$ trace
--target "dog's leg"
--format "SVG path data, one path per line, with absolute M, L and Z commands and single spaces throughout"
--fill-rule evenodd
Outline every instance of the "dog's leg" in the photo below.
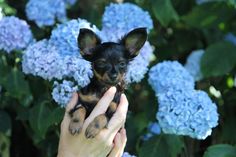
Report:
M 76 133 L 80 133 L 82 129 L 86 114 L 86 110 L 84 106 L 80 105 L 75 109 L 71 109 L 74 111 L 71 111 L 70 116 L 71 114 L 71 120 L 69 126 L 69 130 L 72 135 L 75 135 Z

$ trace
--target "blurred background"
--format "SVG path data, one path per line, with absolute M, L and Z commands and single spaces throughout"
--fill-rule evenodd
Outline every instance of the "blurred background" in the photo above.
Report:
M 150 128 L 151 122 L 157 122 L 156 118 L 156 114 L 158 110 L 158 102 L 154 92 L 148 82 L 148 74 L 146 74 L 144 79 L 140 82 L 131 84 L 126 92 L 129 102 L 129 112 L 127 118 L 126 126 L 128 137 L 126 151 L 134 155 L 144 157 L 236 157 L 236 122 L 236 91 L 234 79 L 236 70 L 236 36 L 236 2 L 232 0 L 219 1 L 189 0 L 127 0 L 126 2 L 133 3 L 149 13 L 153 22 L 153 29 L 150 30 L 149 37 L 149 41 L 154 49 L 153 55 L 149 67 L 165 60 L 176 60 L 184 65 L 191 52 L 202 48 L 206 54 L 200 64 L 202 76 L 196 83 L 195 88 L 206 91 L 213 101 L 217 104 L 219 116 L 218 126 L 214 128 L 212 134 L 204 140 L 199 140 L 186 136 L 180 136 L 167 134 L 163 134 L 160 130 L 158 123 L 155 129 Z M 0 49 L 0 157 L 25 157 L 29 156 L 40 157 L 56 157 L 60 130 L 60 124 L 65 110 L 56 104 L 51 95 L 53 82 L 42 79 L 42 78 L 24 74 L 21 67 L 22 55 L 22 51 L 15 51 L 11 53 L 6 53 Z M 94 0 L 78 0 L 72 5 L 66 6 L 67 17 L 70 19 L 82 18 L 87 20 L 101 29 L 102 27 L 102 19 L 105 7 L 112 3 L 119 3 L 122 1 Z M 0 8 L 3 16 L 8 16 L 13 15 L 25 20 L 29 24 L 34 37 L 37 41 L 45 38 L 49 38 L 53 29 L 59 21 L 50 26 L 39 27 L 35 22 L 27 18 L 25 11 L 27 0 L 0 0 Z

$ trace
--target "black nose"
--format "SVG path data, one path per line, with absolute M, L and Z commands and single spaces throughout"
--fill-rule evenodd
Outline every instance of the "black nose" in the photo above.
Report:
M 109 76 L 111 80 L 115 80 L 117 78 L 118 74 L 117 74 L 113 73 L 115 74 L 110 74 Z

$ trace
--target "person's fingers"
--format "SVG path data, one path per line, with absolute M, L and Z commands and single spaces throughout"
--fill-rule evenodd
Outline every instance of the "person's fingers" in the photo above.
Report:
M 93 121 L 94 118 L 101 114 L 105 113 L 110 104 L 113 99 L 116 92 L 116 88 L 115 87 L 111 87 L 104 95 L 99 101 L 89 116 L 85 121 L 84 126 L 84 128 L 87 128 L 87 125 L 92 121 Z
M 63 120 L 61 124 L 61 129 L 66 128 L 68 128 L 70 120 L 71 120 L 69 114 L 69 112 L 72 108 L 73 110 L 73 108 L 76 104 L 78 100 L 78 95 L 77 93 L 73 93 L 72 97 L 69 103 L 67 104 L 65 114 Z
M 67 105 L 66 108 L 66 112 L 68 112 L 72 109 L 73 109 L 76 104 L 78 100 L 78 94 L 77 93 L 73 93 L 72 97 L 70 101 Z
M 115 135 L 114 142 L 114 146 L 108 157 L 121 157 L 124 151 L 125 146 L 127 141 L 126 132 L 124 128 L 123 128 Z
M 124 125 L 128 109 L 128 101 L 125 95 L 123 94 L 122 93 L 120 100 L 120 104 L 119 104 L 117 109 L 113 116 L 112 117 L 108 124 L 108 128 L 107 126 L 109 132 L 113 135 L 113 139 L 117 131 Z
M 120 132 L 121 136 L 122 144 L 120 151 L 120 155 L 122 155 L 124 151 L 126 144 L 127 140 L 126 129 L 124 128 L 122 128 Z

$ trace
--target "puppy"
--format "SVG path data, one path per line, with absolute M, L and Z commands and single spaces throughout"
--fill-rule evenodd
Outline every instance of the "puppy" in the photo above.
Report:
M 78 94 L 79 97 L 77 105 L 70 111 L 71 121 L 70 120 L 69 130 L 72 135 L 80 133 L 85 119 L 86 119 L 105 92 L 112 86 L 116 86 L 117 90 L 114 98 L 105 114 L 102 114 L 96 117 L 88 126 L 84 135 L 88 138 L 94 138 L 101 130 L 107 126 L 108 122 L 116 110 L 118 104 L 120 99 L 121 93 L 123 93 L 125 88 L 124 77 L 127 70 L 127 67 L 130 61 L 139 54 L 139 51 L 147 40 L 147 35 L 146 28 L 138 28 L 133 30 L 123 37 L 118 43 L 112 42 L 107 42 L 101 43 L 101 39 L 92 31 L 88 29 L 81 29 L 77 40 L 81 55 L 84 59 L 91 62 L 92 68 L 94 75 L 90 83 L 85 87 L 81 89 Z

